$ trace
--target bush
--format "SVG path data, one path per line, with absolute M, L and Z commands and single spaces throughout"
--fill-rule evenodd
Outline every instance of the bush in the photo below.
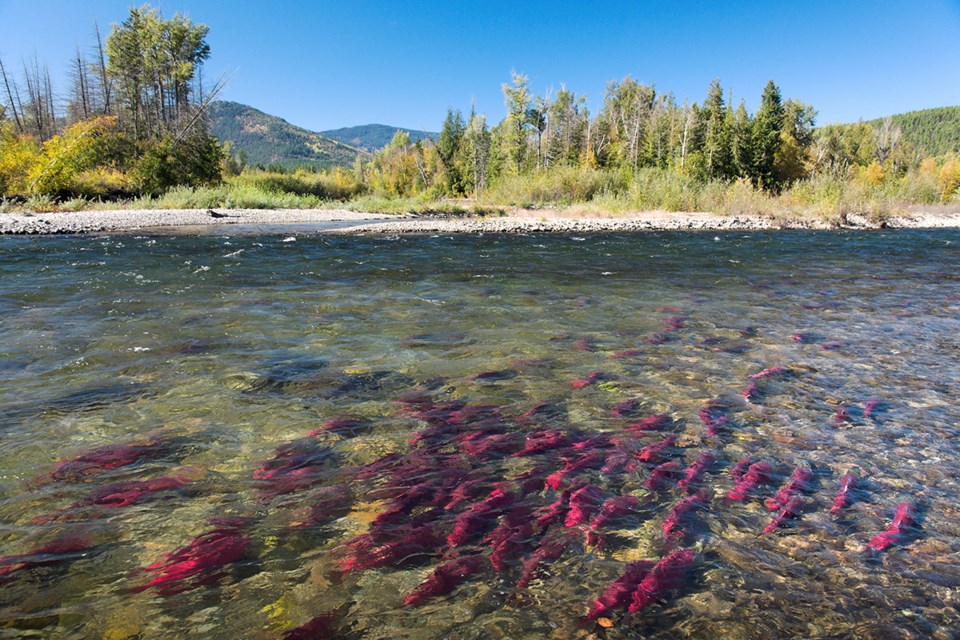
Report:
M 615 171 L 570 167 L 560 167 L 533 174 L 506 176 L 500 179 L 484 196 L 485 201 L 524 207 L 550 205 L 562 205 L 583 202 L 588 202 L 601 195 L 611 195 L 623 192 L 627 186 L 627 179 L 625 175 Z
M 216 138 L 208 135 L 193 135 L 177 141 L 170 137 L 166 137 L 160 140 L 143 143 L 144 147 L 131 172 L 131 182 L 139 193 L 158 195 L 175 186 L 211 186 L 220 183 L 223 150 Z

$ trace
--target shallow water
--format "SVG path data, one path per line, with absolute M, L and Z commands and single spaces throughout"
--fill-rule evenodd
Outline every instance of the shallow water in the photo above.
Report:
M 547 236 L 420 236 L 385 238 L 301 236 L 0 238 L 0 637 L 118 638 L 278 638 L 311 620 L 327 632 L 293 637 L 396 638 L 600 638 L 955 637 L 960 584 L 957 438 L 960 388 L 960 231 L 901 231 Z M 635 614 L 615 605 L 597 622 L 584 619 L 595 599 L 635 560 L 657 561 L 677 549 L 694 549 L 694 562 Z M 586 504 L 582 523 L 567 513 L 535 523 L 566 490 L 588 485 L 598 501 L 625 494 L 638 500 L 624 515 L 590 526 L 599 504 Z M 705 450 L 717 458 L 691 488 L 711 491 L 709 505 L 692 513 L 674 538 L 661 531 L 671 509 L 688 495 L 676 481 Z M 801 464 L 814 476 L 798 488 L 799 511 L 770 533 L 761 534 L 774 515 L 765 505 Z M 471 572 L 434 597 L 406 600 L 442 562 L 480 555 Z M 744 457 L 771 464 L 773 476 L 740 502 L 723 499 L 734 486 L 731 468 Z M 866 544 L 889 525 L 899 502 L 912 503 L 916 520 L 883 551 L 871 552 Z M 856 468 L 861 484 L 837 515 L 829 512 L 843 475 Z M 512 455 L 546 432 L 564 443 L 529 455 Z M 664 413 L 672 419 L 655 431 L 623 431 L 643 418 Z M 644 447 L 673 433 L 677 440 L 649 461 L 637 459 Z M 644 487 L 657 464 L 678 462 L 659 488 Z M 752 374 L 782 366 L 745 399 Z M 550 544 L 561 544 L 556 557 L 537 565 L 530 559 Z M 700 413 L 729 419 L 711 437 Z M 175 565 L 192 553 L 196 565 Z

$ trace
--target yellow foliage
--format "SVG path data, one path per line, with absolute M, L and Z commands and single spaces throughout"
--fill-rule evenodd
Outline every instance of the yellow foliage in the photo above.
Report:
M 67 128 L 61 135 L 55 136 L 43 144 L 41 155 L 30 168 L 27 174 L 27 190 L 32 194 L 53 194 L 67 188 L 76 175 L 95 166 L 99 159 L 102 139 L 105 134 L 116 127 L 116 119 L 108 115 L 87 120 L 81 121 Z
M 27 189 L 26 177 L 30 169 L 37 161 L 40 156 L 40 148 L 35 139 L 29 136 L 15 134 L 9 122 L 0 122 L 0 195 L 26 195 Z
M 919 169 L 921 176 L 928 177 L 936 177 L 938 170 L 936 161 L 932 158 L 925 158 L 921 163 Z
M 806 173 L 806 151 L 789 132 L 784 131 L 780 134 L 781 144 L 775 155 L 774 163 L 779 180 L 783 183 L 790 183 L 804 177 Z
M 960 185 L 960 160 L 955 158 L 951 158 L 944 163 L 939 172 L 939 185 L 942 191 L 941 198 L 942 202 L 946 203 L 956 194 Z
M 76 194 L 89 198 L 102 198 L 126 192 L 131 188 L 130 179 L 127 175 L 115 168 L 101 166 L 79 172 L 71 181 L 70 187 Z
M 871 164 L 865 167 L 861 171 L 861 176 L 866 183 L 873 185 L 880 185 L 883 181 L 885 177 L 885 169 L 875 159 Z

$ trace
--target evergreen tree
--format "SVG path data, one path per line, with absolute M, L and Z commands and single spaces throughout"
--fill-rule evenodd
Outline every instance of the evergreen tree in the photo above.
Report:
M 465 192 L 462 173 L 458 162 L 466 126 L 462 115 L 459 110 L 448 109 L 446 118 L 436 144 L 436 149 L 445 172 L 446 178 L 446 187 L 449 193 L 462 196 Z
M 730 134 L 728 126 L 728 117 L 719 80 L 713 80 L 710 85 L 704 106 L 705 126 L 703 151 L 705 172 L 707 178 L 729 178 L 732 173 L 731 167 L 732 161 L 730 143 Z
M 732 116 L 731 137 L 731 159 L 734 177 L 751 177 L 753 170 L 753 151 L 751 134 L 752 130 L 752 122 L 742 100 Z
M 751 134 L 753 151 L 753 172 L 752 176 L 755 182 L 765 188 L 776 190 L 780 187 L 776 171 L 776 158 L 781 146 L 781 139 L 780 135 L 783 127 L 784 113 L 780 91 L 771 79 L 763 91 L 761 105 L 755 116 Z

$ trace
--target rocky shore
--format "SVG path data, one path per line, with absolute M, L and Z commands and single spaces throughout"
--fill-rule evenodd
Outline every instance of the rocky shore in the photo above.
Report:
M 156 234 L 203 233 L 215 234 L 236 231 L 256 233 L 259 226 L 324 224 L 331 223 L 366 223 L 388 220 L 397 220 L 398 216 L 362 213 L 345 210 L 296 210 L 230 209 L 212 210 L 193 209 L 189 210 L 112 210 L 25 214 L 0 214 L 0 234 L 38 235 L 137 232 Z
M 960 206 L 918 208 L 877 221 L 851 213 L 841 222 L 810 218 L 774 218 L 756 215 L 717 215 L 708 213 L 655 211 L 612 216 L 581 214 L 552 210 L 517 209 L 500 216 L 464 217 L 370 214 L 337 209 L 311 210 L 118 210 L 31 214 L 0 214 L 0 234 L 23 234 L 36 235 L 102 233 L 145 233 L 162 235 L 245 234 L 274 233 L 399 234 L 410 233 L 565 233 L 721 230 L 915 228 L 960 227 Z

